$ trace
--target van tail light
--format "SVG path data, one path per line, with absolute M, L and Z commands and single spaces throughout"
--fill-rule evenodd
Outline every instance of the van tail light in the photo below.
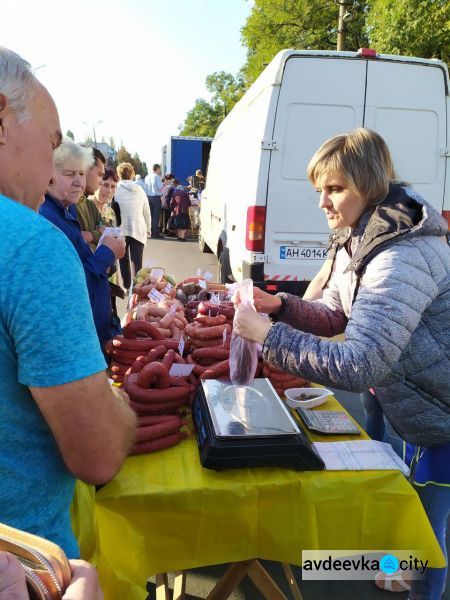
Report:
M 450 232 L 450 210 L 443 210 L 442 212 L 442 216 L 446 219 L 448 225 L 448 229 Z
M 246 235 L 246 249 L 255 252 L 264 252 L 265 223 L 266 217 L 266 208 L 263 206 L 250 206 L 247 210 Z
M 374 58 L 376 59 L 378 57 L 376 49 L 370 48 L 361 48 L 358 50 L 358 54 L 360 57 L 367 58 Z

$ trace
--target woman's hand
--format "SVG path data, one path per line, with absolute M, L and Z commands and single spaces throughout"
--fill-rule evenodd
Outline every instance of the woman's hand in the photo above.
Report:
M 256 312 L 252 308 L 241 303 L 237 306 L 234 321 L 234 328 L 233 332 L 247 340 L 263 344 L 272 325 L 270 322 Z
M 253 304 L 257 312 L 269 314 L 276 314 L 280 310 L 282 303 L 279 297 L 270 294 L 266 292 L 255 286 L 253 288 Z M 240 303 L 239 292 L 233 297 L 233 302 L 237 305 Z
M 64 595 L 62 600 L 103 600 L 104 596 L 101 590 L 96 569 L 86 562 L 81 560 L 69 560 L 72 570 L 72 580 Z

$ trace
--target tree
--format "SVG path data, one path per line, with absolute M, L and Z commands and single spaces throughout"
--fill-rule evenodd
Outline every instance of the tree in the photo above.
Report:
M 93 138 L 89 135 L 88 135 L 85 137 L 84 144 L 88 146 L 93 146 L 94 144 L 94 142 Z
M 235 77 L 230 73 L 219 71 L 207 76 L 206 81 L 207 90 L 212 94 L 211 103 L 202 98 L 197 99 L 194 106 L 188 113 L 180 131 L 181 135 L 187 135 L 203 137 L 214 137 L 216 131 L 221 122 L 227 115 L 245 92 L 245 82 L 241 73 Z
M 130 163 L 132 164 L 132 159 L 131 155 L 128 151 L 124 146 L 122 143 L 117 153 L 117 160 L 118 164 L 119 164 L 123 162 Z
M 109 139 L 109 144 L 111 148 L 115 150 L 116 148 L 116 146 L 114 138 L 111 136 Z
M 209 92 L 213 93 L 211 103 L 214 108 L 222 107 L 223 117 L 227 115 L 239 99 L 241 98 L 245 91 L 245 82 L 242 74 L 238 74 L 235 78 L 231 73 L 220 71 L 207 76 L 206 81 L 206 86 Z
M 66 138 L 67 137 L 74 141 L 74 135 L 72 131 L 71 130 L 67 130 L 66 134 Z
M 243 44 L 248 48 L 247 61 L 243 68 L 243 73 L 247 83 L 252 83 L 266 66 L 280 50 L 288 48 L 301 49 L 336 49 L 338 17 L 338 5 L 332 0 L 254 0 L 253 6 L 245 24 L 241 31 Z M 354 0 L 353 5 L 348 7 L 354 19 L 346 27 L 347 38 L 346 45 L 348 50 L 355 50 L 368 45 L 366 19 L 369 0 Z
M 185 120 L 180 132 L 181 135 L 189 136 L 210 137 L 214 137 L 216 131 L 223 117 L 223 109 L 217 106 L 215 107 L 204 99 L 201 98 L 196 100 L 193 108 L 188 112 Z
M 389 0 L 372 0 L 368 20 L 371 44 L 381 53 L 408 55 L 427 58 L 438 58 L 450 64 L 450 4 L 449 0 Z

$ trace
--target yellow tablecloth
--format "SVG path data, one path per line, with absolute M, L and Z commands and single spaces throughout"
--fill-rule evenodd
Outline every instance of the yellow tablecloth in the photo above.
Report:
M 96 494 L 96 515 L 98 530 L 99 572 L 107 600 L 138 600 L 146 598 L 145 585 L 148 576 L 156 573 L 256 558 L 300 564 L 302 549 L 413 550 L 418 556 L 429 560 L 431 566 L 442 567 L 445 561 L 418 497 L 403 475 L 399 471 L 319 472 L 302 472 L 286 469 L 268 468 L 233 470 L 219 472 L 203 469 L 200 464 L 195 439 L 187 439 L 176 447 L 154 454 L 129 458 L 116 478 Z M 335 409 L 341 407 L 334 398 L 320 408 Z M 327 437 L 327 442 L 345 439 L 340 438 Z M 324 437 L 310 436 L 316 441 Z

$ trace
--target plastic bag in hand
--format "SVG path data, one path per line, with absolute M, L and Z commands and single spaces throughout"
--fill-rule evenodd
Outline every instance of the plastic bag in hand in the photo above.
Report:
M 233 332 L 231 337 L 230 356 L 230 378 L 232 383 L 236 385 L 249 385 L 253 380 L 256 372 L 258 361 L 258 344 L 247 340 L 238 335 Z M 241 305 L 250 306 L 254 311 L 253 300 L 253 280 L 247 279 L 240 284 L 238 290 L 240 302 L 236 309 L 235 319 Z

